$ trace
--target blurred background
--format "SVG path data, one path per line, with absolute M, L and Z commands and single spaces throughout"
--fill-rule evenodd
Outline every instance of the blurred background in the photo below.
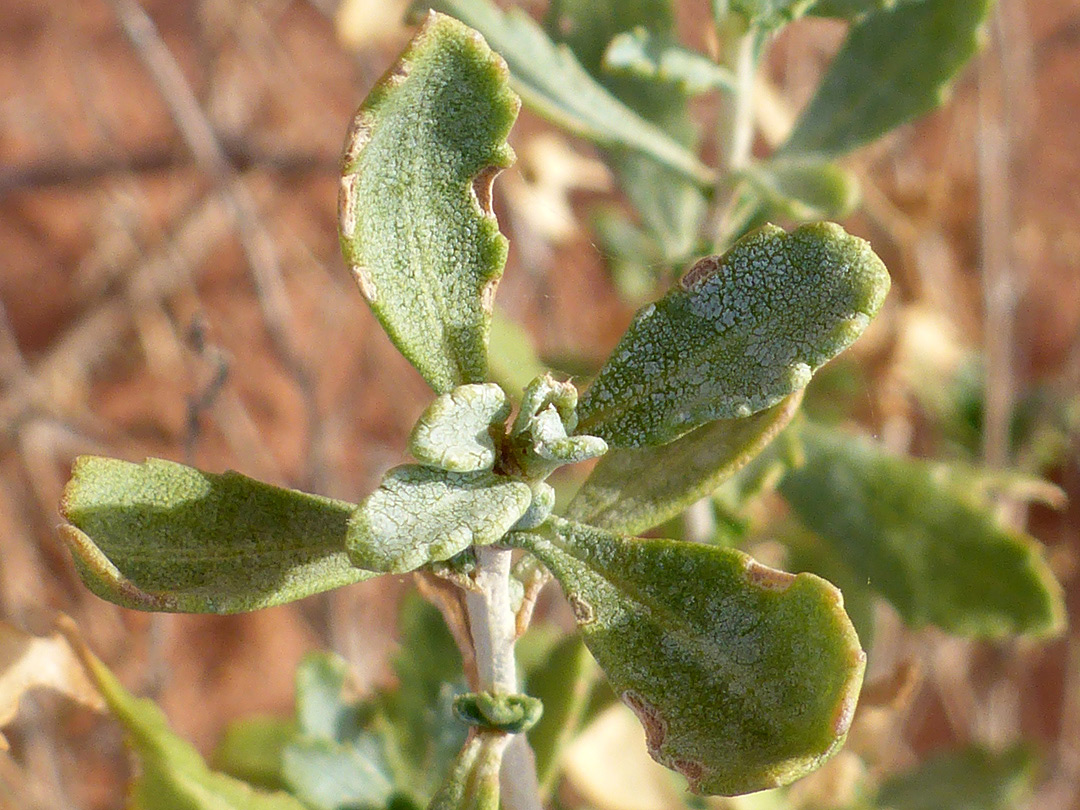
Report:
M 75 455 L 160 456 L 216 471 L 232 468 L 271 482 L 357 502 L 403 457 L 406 434 L 430 397 L 426 384 L 385 338 L 341 261 L 336 231 L 337 165 L 342 138 L 355 108 L 410 35 L 398 0 L 0 0 L 0 615 L 18 625 L 48 607 L 73 616 L 94 649 L 135 693 L 158 698 L 177 730 L 208 753 L 230 719 L 249 712 L 290 712 L 295 664 L 308 650 L 331 647 L 351 661 L 363 685 L 387 683 L 399 600 L 410 581 L 385 577 L 284 607 L 234 617 L 154 616 L 122 610 L 93 597 L 81 584 L 55 531 L 59 495 Z M 1012 509 L 1006 517 L 1038 536 L 1067 591 L 1071 616 L 1080 615 L 1080 443 L 1077 429 L 1080 368 L 1080 1 L 1001 0 L 983 53 L 965 72 L 947 106 L 846 161 L 863 183 L 863 205 L 845 226 L 871 241 L 895 278 L 886 312 L 858 348 L 862 382 L 851 409 L 890 449 L 938 456 L 958 444 L 992 466 L 1019 465 L 1062 486 L 1069 505 Z M 940 634 L 878 631 L 884 661 L 918 661 L 917 672 L 893 671 L 904 682 L 883 698 L 882 740 L 901 764 L 951 744 L 1031 740 L 1044 756 L 1033 808 L 1080 808 L 1080 628 L 1060 641 L 981 644 Z M 524 111 L 511 137 L 519 161 L 496 182 L 495 208 L 512 249 L 497 301 L 503 312 L 526 327 L 543 357 L 564 358 L 566 368 L 596 368 L 625 328 L 636 305 L 612 279 L 611 263 L 587 228 L 591 209 L 620 199 L 598 154 Z M 0 806 L 18 808 L 121 808 L 128 766 L 119 729 L 113 722 L 41 693 L 24 705 L 0 761 Z M 843 25 L 807 19 L 784 30 L 763 74 L 758 113 L 762 134 L 786 131 L 842 37 Z M 708 51 L 708 3 L 678 3 L 684 41 Z M 697 106 L 702 128 L 716 127 L 715 103 Z M 546 3 L 522 3 L 539 16 Z

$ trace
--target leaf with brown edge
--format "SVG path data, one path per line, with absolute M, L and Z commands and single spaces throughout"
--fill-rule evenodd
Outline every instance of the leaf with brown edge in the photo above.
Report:
M 674 541 L 626 537 L 562 520 L 547 523 L 542 533 L 512 533 L 506 540 L 535 554 L 561 581 L 587 645 L 621 699 L 637 713 L 645 728 L 650 752 L 656 760 L 688 777 L 693 791 L 713 795 L 735 795 L 787 784 L 817 767 L 841 747 L 851 721 L 866 661 L 837 589 L 812 574 L 793 575 L 763 566 L 740 551 Z
M 495 289 L 506 262 L 508 246 L 490 205 L 493 178 L 515 160 L 506 139 L 521 104 L 509 86 L 506 65 L 478 33 L 454 19 L 432 12 L 391 71 L 376 85 L 358 111 L 346 140 L 339 200 L 339 220 L 343 253 L 375 315 L 396 345 L 438 393 L 445 394 L 461 384 L 484 382 L 487 374 L 487 347 Z

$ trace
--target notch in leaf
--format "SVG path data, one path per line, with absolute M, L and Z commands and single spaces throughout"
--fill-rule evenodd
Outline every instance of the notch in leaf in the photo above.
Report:
M 486 45 L 481 35 L 455 20 L 432 11 L 396 65 L 379 82 L 358 110 L 345 144 L 339 200 L 339 220 L 343 254 L 378 319 L 395 344 L 440 395 L 462 384 L 483 382 L 487 373 L 487 345 L 495 289 L 505 264 L 508 247 L 491 208 L 491 186 L 496 175 L 515 160 L 506 138 L 521 104 L 509 86 L 506 63 Z

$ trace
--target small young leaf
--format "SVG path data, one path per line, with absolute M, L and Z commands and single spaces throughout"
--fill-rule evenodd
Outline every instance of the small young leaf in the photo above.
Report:
M 264 792 L 223 774 L 209 769 L 195 748 L 172 731 L 163 712 L 150 699 L 138 699 L 127 692 L 113 674 L 82 643 L 72 623 L 61 626 L 112 713 L 125 729 L 130 746 L 139 757 L 140 771 L 130 790 L 130 807 L 136 810 L 308 810 L 298 800 L 283 792 Z
M 140 464 L 85 455 L 76 460 L 61 503 L 61 513 L 70 524 L 60 529 L 74 556 L 77 569 L 92 592 L 123 607 L 162 612 L 235 613 L 277 605 L 374 576 L 351 566 L 344 550 L 350 504 L 264 484 L 231 471 L 218 476 L 157 458 Z
M 449 559 L 472 545 L 486 545 L 497 541 L 524 515 L 532 500 L 531 490 L 526 483 L 484 472 L 465 474 L 448 472 L 418 465 L 403 465 L 388 472 L 377 490 L 356 508 L 349 520 L 346 544 L 352 563 L 359 568 L 382 573 L 406 573 L 428 563 Z
M 663 130 L 643 118 L 616 98 L 588 74 L 569 49 L 557 47 L 531 18 L 518 8 L 503 12 L 489 0 L 431 0 L 417 4 L 451 14 L 479 31 L 506 60 L 510 70 L 513 87 L 527 104 L 548 119 L 571 132 L 606 147 L 621 147 L 641 154 L 699 185 L 710 186 L 715 180 L 715 173 Z
M 742 172 L 742 176 L 749 181 L 759 197 L 774 214 L 796 220 L 829 219 L 840 219 L 850 214 L 858 204 L 860 196 L 858 180 L 852 173 L 835 164 L 813 159 L 788 159 L 778 158 L 753 164 Z
M 604 55 L 604 66 L 610 70 L 675 84 L 687 94 L 696 94 L 718 89 L 731 91 L 735 89 L 735 79 L 732 73 L 704 55 L 684 48 L 675 42 L 657 36 L 646 29 L 638 27 L 632 31 L 620 33 L 612 39 Z
M 1026 746 L 1018 745 L 997 753 L 975 746 L 933 756 L 911 771 L 891 777 L 880 788 L 875 805 L 895 810 L 942 810 L 946 808 L 961 810 L 1009 810 L 1025 805 L 1034 784 L 1036 758 Z
M 635 710 L 645 727 L 652 757 L 687 777 L 695 793 L 733 795 L 786 784 L 818 766 L 841 745 L 849 726 L 866 662 L 836 589 L 811 574 L 795 576 L 764 567 L 739 551 L 673 541 L 624 537 L 560 520 L 546 536 L 518 532 L 509 537 L 539 557 L 563 583 L 586 643 L 622 700 Z
M 953 633 L 982 637 L 997 637 L 1019 633 L 1050 635 L 1062 631 L 1065 619 L 1062 592 L 1033 537 L 1000 527 L 988 510 L 975 505 L 963 489 L 959 489 L 930 462 L 892 456 L 869 442 L 844 432 L 809 423 L 801 429 L 806 464 L 786 474 L 780 490 L 807 527 L 829 542 L 869 585 L 890 601 L 907 623 L 917 627 L 931 622 Z
M 543 712 L 543 704 L 539 699 L 525 694 L 516 694 L 510 695 L 488 692 L 458 694 L 453 704 L 455 715 L 464 722 L 481 730 L 496 731 L 512 734 L 524 733 L 536 725 Z
M 854 342 L 881 306 L 889 286 L 887 270 L 865 241 L 846 234 L 837 224 L 821 223 L 801 227 L 789 234 L 774 226 L 765 226 L 738 241 L 724 256 L 701 259 L 663 299 L 640 310 L 604 367 L 580 400 L 578 431 L 598 436 L 617 449 L 666 443 L 709 421 L 745 417 L 771 406 L 805 386 L 816 369 Z
M 801 399 L 801 391 L 762 412 L 740 419 L 723 419 L 708 423 L 663 446 L 614 450 L 602 458 L 568 507 L 566 517 L 612 531 L 633 534 L 652 528 L 677 515 L 696 501 L 708 495 L 762 450 L 793 417 Z
M 503 753 L 511 736 L 498 732 L 480 732 L 469 739 L 460 753 L 445 781 L 428 806 L 428 810 L 499 810 L 499 776 Z
M 512 408 L 505 392 L 495 383 L 462 385 L 439 397 L 427 408 L 414 427 L 409 440 L 409 451 L 420 462 L 449 471 L 462 473 L 493 469 L 496 453 L 490 428 L 506 420 Z
M 779 149 L 782 156 L 811 155 L 827 158 L 836 157 L 875 140 L 891 130 L 941 105 L 954 77 L 978 49 L 982 27 L 993 4 L 991 0 L 921 0 L 874 12 L 852 26 L 847 38 L 833 60 L 816 93 L 800 117 L 786 143 Z
M 396 65 L 371 92 L 357 113 L 346 142 L 339 206 L 342 249 L 364 295 L 392 340 L 439 394 L 448 392 L 460 384 L 484 382 L 487 371 L 487 341 L 495 288 L 502 273 L 508 249 L 491 207 L 491 185 L 497 173 L 513 163 L 514 155 L 505 140 L 519 110 L 519 100 L 509 88 L 506 65 L 476 33 L 452 18 L 432 13 Z

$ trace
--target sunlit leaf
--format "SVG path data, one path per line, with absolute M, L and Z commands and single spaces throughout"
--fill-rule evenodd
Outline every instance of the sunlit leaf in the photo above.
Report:
M 404 465 L 388 471 L 378 489 L 355 509 L 349 521 L 346 543 L 352 563 L 360 568 L 378 572 L 403 573 L 414 570 L 427 563 L 449 559 L 471 545 L 483 545 L 495 542 L 523 516 L 531 503 L 532 492 L 526 483 L 487 473 L 453 473 L 418 465 Z
M 999 752 L 992 752 L 978 745 L 933 756 L 912 770 L 889 778 L 881 787 L 875 804 L 895 810 L 1009 810 L 1024 805 L 1033 787 L 1037 760 L 1029 748 L 1020 744 Z
M 264 484 L 234 472 L 211 474 L 165 460 L 150 459 L 141 464 L 86 455 L 76 460 L 60 508 L 68 523 L 59 530 L 74 554 L 77 569 L 90 589 L 103 598 L 132 609 L 171 612 L 230 613 L 253 610 L 283 603 L 374 576 L 351 566 L 344 550 L 351 504 Z
M 724 256 L 701 259 L 663 299 L 640 310 L 603 368 L 581 398 L 578 431 L 602 437 L 615 449 L 666 443 L 709 421 L 745 417 L 771 406 L 805 386 L 816 369 L 854 342 L 883 303 L 889 284 L 887 270 L 865 241 L 849 235 L 835 224 L 823 223 L 802 226 L 789 234 L 774 226 L 765 226 L 738 241 Z
M 612 39 L 604 54 L 604 66 L 615 72 L 624 72 L 644 78 L 674 83 L 687 93 L 694 94 L 720 89 L 729 91 L 735 89 L 735 78 L 731 72 L 704 55 L 680 46 L 674 41 L 657 36 L 643 27 L 618 34 Z
M 768 409 L 741 419 L 723 419 L 708 423 L 665 445 L 615 450 L 602 458 L 566 510 L 569 518 L 605 529 L 631 534 L 647 530 L 677 515 L 696 501 L 710 494 L 725 480 L 756 456 L 791 419 L 799 405 L 801 394 L 797 393 Z
M 1051 634 L 1061 631 L 1065 618 L 1061 588 L 1053 576 L 1035 539 L 1000 526 L 988 509 L 976 503 L 964 489 L 956 487 L 938 464 L 892 455 L 863 438 L 808 422 L 801 431 L 806 464 L 786 475 L 780 489 L 806 526 L 833 545 L 844 559 L 871 587 L 890 601 L 907 623 L 917 627 L 929 623 L 963 635 L 995 637 L 1018 633 Z
M 468 472 L 492 469 L 496 456 L 494 441 L 489 430 L 509 417 L 511 406 L 505 393 L 496 383 L 463 385 L 439 397 L 429 405 L 416 424 L 409 438 L 409 451 L 419 462 L 454 472 Z
M 697 793 L 733 795 L 785 784 L 815 768 L 840 747 L 849 726 L 866 662 L 837 590 L 812 574 L 795 576 L 762 566 L 739 551 L 673 541 L 630 538 L 559 520 L 544 535 L 520 533 L 509 537 L 539 557 L 561 581 L 587 644 L 618 694 L 642 719 L 652 757 L 686 776 Z
M 487 371 L 487 340 L 495 289 L 504 267 L 508 249 L 490 204 L 494 177 L 515 158 L 505 139 L 518 113 L 519 101 L 509 87 L 506 65 L 474 32 L 454 19 L 432 14 L 393 68 L 373 89 L 357 113 L 346 142 L 339 207 L 342 250 L 362 292 L 392 340 L 439 394 L 463 384 L 484 382 Z
M 418 8 L 430 7 L 454 16 L 481 32 L 494 49 L 504 56 L 509 66 L 513 87 L 527 104 L 548 119 L 571 132 L 606 147 L 617 147 L 637 152 L 703 186 L 711 185 L 715 179 L 713 171 L 699 161 L 697 157 L 660 128 L 646 120 L 616 98 L 587 72 L 569 49 L 557 47 L 528 15 L 516 8 L 503 12 L 489 0 L 435 0 L 419 3 Z
M 800 117 L 780 153 L 785 156 L 804 155 L 835 157 L 871 142 L 891 130 L 941 105 L 955 76 L 978 49 L 981 32 L 993 0 L 921 0 L 874 12 L 852 26 L 847 38 L 833 60 L 816 93 Z

